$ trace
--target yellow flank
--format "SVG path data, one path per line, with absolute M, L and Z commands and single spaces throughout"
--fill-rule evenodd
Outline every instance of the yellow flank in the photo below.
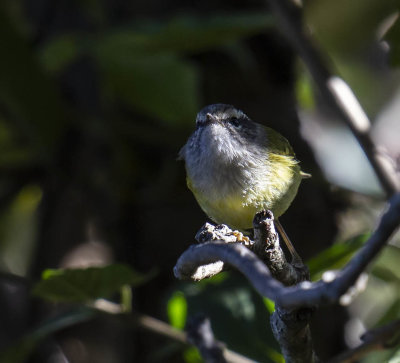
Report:
M 218 223 L 224 223 L 228 225 L 232 228 L 243 230 L 252 228 L 252 222 L 255 214 L 262 209 L 271 209 L 276 218 L 283 214 L 290 205 L 296 194 L 302 177 L 298 163 L 290 149 L 284 150 L 287 152 L 276 153 L 277 150 L 272 147 L 272 152 L 267 152 L 268 157 L 266 159 L 268 174 L 261 180 L 254 180 L 254 184 L 249 186 L 247 190 L 233 192 L 220 198 L 212 198 L 196 190 L 188 177 L 187 182 L 189 189 L 191 189 L 203 211 L 212 219 Z M 255 179 L 261 178 L 258 175 Z M 227 183 L 231 182 L 227 179 Z

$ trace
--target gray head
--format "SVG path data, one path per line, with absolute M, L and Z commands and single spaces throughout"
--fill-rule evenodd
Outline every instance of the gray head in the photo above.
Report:
M 234 138 L 238 139 L 242 138 L 255 137 L 256 124 L 249 119 L 247 115 L 240 110 L 231 105 L 221 104 L 213 104 L 203 108 L 198 114 L 196 120 L 196 131 L 203 128 L 206 128 L 211 125 L 218 126 L 215 130 L 217 133 L 222 131 L 224 129 Z
M 265 127 L 252 121 L 241 111 L 230 105 L 220 104 L 215 104 L 204 107 L 198 114 L 196 120 L 196 129 L 180 152 L 180 158 L 185 160 L 188 179 L 195 190 L 208 191 L 208 195 L 215 195 L 215 197 L 231 193 L 233 189 L 242 191 L 250 185 L 253 179 L 254 173 L 266 174 L 266 145 L 268 141 Z
M 196 129 L 180 152 L 180 156 L 188 162 L 188 159 L 194 159 L 210 157 L 213 155 L 217 155 L 223 158 L 231 160 L 243 157 L 250 152 L 254 152 L 261 146 L 259 140 L 265 145 L 266 140 L 265 133 L 263 126 L 254 122 L 245 114 L 231 105 L 221 104 L 213 104 L 203 108 L 198 114 L 196 120 Z

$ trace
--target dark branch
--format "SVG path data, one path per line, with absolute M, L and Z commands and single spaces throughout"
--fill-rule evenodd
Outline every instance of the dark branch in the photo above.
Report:
M 188 334 L 175 328 L 164 322 L 155 318 L 142 314 L 134 313 L 129 315 L 123 314 L 119 314 L 123 321 L 128 323 L 132 323 L 137 326 L 144 329 L 168 338 L 185 345 L 194 344 L 193 340 L 189 338 Z M 250 363 L 253 361 L 240 354 L 230 350 L 221 345 L 218 346 L 222 349 L 223 355 L 223 359 L 231 363 Z M 197 349 L 199 347 L 196 345 Z
M 186 328 L 187 336 L 188 341 L 195 346 L 196 346 L 205 362 L 214 363 L 223 363 L 227 362 L 223 354 L 224 349 L 224 345 L 216 340 L 212 331 L 210 321 L 207 317 L 203 316 L 197 316 L 188 320 Z
M 286 363 L 287 362 L 304 362 L 311 363 L 318 362 L 318 359 L 313 349 L 312 339 L 309 325 L 314 309 L 308 308 L 298 308 L 294 310 L 283 309 L 278 305 L 275 306 L 275 311 L 271 317 L 271 327 L 275 337 L 279 344 Z
M 250 249 L 260 258 L 269 269 L 273 277 L 287 286 L 294 285 L 302 281 L 309 280 L 309 275 L 308 268 L 303 263 L 295 264 L 288 263 L 284 254 L 280 246 L 278 233 L 276 232 L 274 224 L 274 217 L 271 211 L 264 210 L 256 214 L 253 221 L 254 233 L 254 244 L 250 245 Z
M 275 310 L 270 319 L 272 331 L 281 348 L 281 350 L 286 362 L 316 362 L 317 358 L 313 349 L 312 339 L 309 325 L 314 309 L 307 307 L 306 308 L 299 306 L 295 309 L 285 309 L 276 303 Z M 300 256 L 294 264 L 288 263 L 282 250 L 279 243 L 279 238 L 274 226 L 274 217 L 271 211 L 262 211 L 257 213 L 253 221 L 254 231 L 254 245 L 250 246 L 260 259 L 261 258 L 272 274 L 275 278 L 286 286 L 295 285 L 303 281 L 309 280 L 309 272 L 307 267 L 301 261 Z
M 367 266 L 378 254 L 400 223 L 400 194 L 396 194 L 389 202 L 387 211 L 383 215 L 377 228 L 363 247 L 347 265 L 330 281 L 320 281 L 313 283 L 305 281 L 296 286 L 286 287 L 272 276 L 270 271 L 256 255 L 243 245 L 236 243 L 228 244 L 221 242 L 213 242 L 191 247 L 180 256 L 174 269 L 175 277 L 182 279 L 189 278 L 198 266 L 221 260 L 235 267 L 247 277 L 260 294 L 273 300 L 283 308 L 311 307 L 321 304 L 329 304 L 336 303 L 339 299 L 355 282 Z
M 267 266 L 266 272 L 271 272 L 271 281 L 277 280 L 286 285 L 294 285 L 302 281 L 309 279 L 308 268 L 301 263 L 294 265 L 288 263 L 279 243 L 279 236 L 275 230 L 273 213 L 269 211 L 262 211 L 257 213 L 253 221 L 254 231 L 254 241 L 248 241 L 247 247 L 259 257 L 259 261 L 263 267 Z M 275 311 L 271 317 L 271 326 L 275 337 L 280 344 L 286 361 L 312 362 L 317 361 L 313 348 L 309 326 L 309 322 L 314 309 L 301 307 L 289 310 L 277 305 Z M 199 349 L 205 361 L 221 362 L 221 346 L 215 342 L 209 324 L 197 324 L 199 329 L 192 329 L 192 323 L 188 330 L 189 337 L 193 337 L 192 341 Z M 227 226 L 213 226 L 206 223 L 196 236 L 197 240 L 208 245 L 216 244 L 230 246 L 236 239 L 237 232 L 232 232 Z M 196 280 L 201 276 L 208 277 L 206 271 L 214 271 L 211 266 L 223 266 L 224 262 L 218 261 L 192 268 L 174 270 L 177 274 L 182 273 L 186 277 Z M 236 244 L 238 248 L 242 248 L 242 244 Z M 231 260 L 221 259 L 231 264 Z

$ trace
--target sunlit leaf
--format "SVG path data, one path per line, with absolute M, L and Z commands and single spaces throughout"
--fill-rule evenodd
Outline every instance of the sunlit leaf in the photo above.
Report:
M 151 275 L 143 275 L 136 272 L 128 266 L 121 264 L 114 264 L 102 267 L 92 267 L 85 269 L 63 269 L 53 270 L 49 269 L 44 271 L 42 276 L 42 280 L 34 286 L 33 293 L 38 296 L 56 302 L 86 302 L 98 298 L 106 298 L 119 291 L 125 285 L 130 285 L 137 286 L 147 281 Z
M 176 291 L 171 297 L 168 301 L 167 306 L 167 311 L 170 324 L 174 327 L 179 329 L 183 329 L 185 327 L 187 315 L 187 303 L 186 299 L 184 295 L 181 291 Z
M 202 363 L 203 361 L 202 357 L 201 357 L 199 352 L 197 348 L 193 347 L 192 347 L 185 349 L 183 352 L 183 357 L 185 362 L 188 363 Z
M 269 313 L 272 314 L 275 310 L 275 302 L 267 298 L 263 298 L 264 303 Z
M 269 349 L 268 350 L 268 355 L 272 362 L 277 363 L 285 363 L 285 360 L 282 354 L 278 351 L 271 348 Z

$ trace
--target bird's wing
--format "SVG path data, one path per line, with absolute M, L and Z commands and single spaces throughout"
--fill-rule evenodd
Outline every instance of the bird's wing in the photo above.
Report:
M 266 126 L 268 138 L 268 145 L 272 153 L 273 153 L 286 156 L 290 156 L 295 157 L 295 154 L 288 140 L 279 133 L 272 129 Z

